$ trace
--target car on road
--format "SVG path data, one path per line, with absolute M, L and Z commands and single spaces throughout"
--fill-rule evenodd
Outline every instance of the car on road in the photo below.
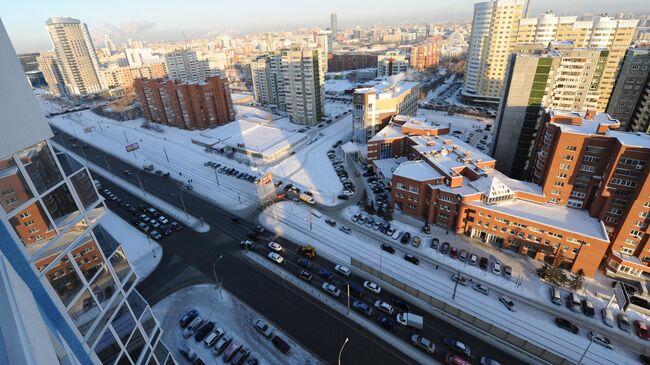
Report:
M 427 353 L 432 354 L 435 352 L 435 346 L 431 341 L 424 337 L 419 335 L 415 334 L 411 336 L 411 342 L 417 347 L 427 352 Z
M 370 291 L 371 291 L 377 294 L 380 294 L 381 290 L 381 287 L 377 284 L 373 282 L 369 281 L 365 281 L 363 284 L 364 287 Z
M 320 269 L 318 273 L 318 275 L 324 278 L 325 279 L 329 279 L 333 277 L 333 274 L 329 271 L 325 269 Z
M 378 320 L 378 323 L 384 328 L 392 332 L 396 330 L 397 326 L 397 322 L 389 317 L 385 315 L 381 315 Z
M 309 282 L 312 280 L 313 276 L 311 273 L 305 270 L 300 270 L 298 274 L 299 277 L 304 280 L 308 282 Z
M 271 327 L 262 319 L 256 319 L 253 324 L 256 330 L 260 333 L 266 337 L 270 337 L 273 335 L 273 331 Z
M 338 229 L 341 231 L 347 234 L 350 234 L 351 233 L 351 229 L 347 226 L 342 226 Z
M 391 254 L 393 254 L 395 253 L 395 249 L 391 246 L 387 244 L 383 243 L 380 246 L 382 250 L 387 252 Z
M 411 307 L 409 303 L 408 303 L 404 300 L 394 295 L 391 301 L 391 302 L 394 306 L 399 308 L 405 311 L 405 312 L 409 312 L 411 311 Z
M 443 339 L 443 343 L 451 349 L 465 355 L 465 356 L 470 357 L 471 353 L 471 348 L 462 342 L 452 338 L 448 337 L 444 337 Z
M 308 259 L 302 258 L 298 258 L 297 262 L 298 266 L 303 267 L 301 268 L 309 269 L 313 266 L 310 260 Z
M 336 298 L 338 298 L 341 294 L 341 290 L 332 284 L 328 282 L 324 282 L 321 288 L 326 292 L 332 296 Z
M 610 340 L 606 337 L 601 334 L 590 331 L 588 334 L 588 338 L 595 343 L 596 343 L 609 349 L 613 349 L 613 346 Z
M 419 265 L 419 259 L 416 257 L 410 254 L 405 254 L 404 256 L 404 260 L 408 261 L 415 265 Z
M 641 320 L 636 320 L 632 323 L 634 323 L 635 332 L 638 337 L 645 340 L 650 340 L 650 332 L 647 323 Z
M 574 324 L 568 320 L 560 317 L 556 317 L 554 320 L 555 324 L 559 327 L 575 334 L 579 333 L 579 328 Z
M 617 321 L 619 329 L 626 332 L 630 332 L 631 328 L 631 324 L 629 318 L 626 313 L 620 312 L 617 315 Z
M 240 246 L 244 249 L 248 250 L 252 250 L 255 248 L 256 244 L 253 242 L 249 240 L 244 240 L 240 241 Z
M 376 300 L 373 306 L 382 312 L 388 315 L 392 315 L 393 311 L 394 311 L 393 307 L 389 304 L 381 300 Z
M 336 221 L 333 220 L 328 218 L 328 219 L 325 220 L 326 223 L 331 226 L 334 227 L 336 226 Z
M 202 325 L 196 332 L 194 336 L 195 340 L 198 342 L 202 341 L 205 337 L 205 336 L 211 332 L 214 328 L 215 323 L 211 321 Z
M 492 272 L 496 275 L 501 275 L 502 273 L 502 269 L 501 264 L 497 261 L 496 260 L 493 264 L 492 268 Z
M 458 274 L 453 274 L 452 276 L 452 280 L 463 286 L 467 286 L 469 285 L 470 279 Z
M 481 293 L 485 295 L 489 295 L 489 288 L 483 284 L 479 283 L 475 283 L 472 288 L 476 291 Z
M 212 352 L 214 356 L 218 356 L 222 354 L 227 347 L 232 343 L 233 339 L 223 336 L 214 346 L 212 350 Z
M 338 263 L 335 267 L 335 270 L 341 274 L 346 277 L 348 277 L 352 274 L 351 273 L 350 269 L 343 265 L 339 264 Z
M 509 297 L 505 295 L 501 295 L 499 298 L 500 302 L 504 304 L 508 310 L 512 312 L 516 312 L 516 306 L 513 300 Z
M 199 313 L 196 309 L 193 309 L 189 311 L 179 320 L 179 324 L 181 328 L 185 328 L 186 327 L 197 317 Z
M 272 241 L 268 243 L 267 247 L 271 250 L 275 252 L 282 252 L 283 250 L 283 248 L 279 243 Z
M 355 300 L 352 304 L 352 307 L 356 310 L 364 314 L 369 317 L 372 316 L 373 311 L 371 307 L 367 304 L 359 300 Z
M 267 256 L 270 260 L 278 264 L 282 264 L 284 262 L 284 258 L 280 255 L 275 252 L 270 252 Z

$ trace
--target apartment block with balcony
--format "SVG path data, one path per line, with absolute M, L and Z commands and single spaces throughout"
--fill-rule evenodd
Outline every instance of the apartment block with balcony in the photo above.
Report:
M 283 81 L 283 91 L 286 110 L 292 123 L 306 125 L 315 125 L 320 124 L 324 115 L 324 75 L 326 71 L 327 54 L 320 49 L 315 49 L 308 47 L 296 47 L 281 51 L 281 73 Z
M 618 75 L 616 83 L 608 104 L 607 111 L 612 117 L 620 121 L 623 129 L 629 131 L 650 132 L 650 49 L 646 48 L 637 49 L 631 48 L 627 51 Z
M 392 76 L 407 71 L 409 67 L 409 61 L 406 55 L 399 52 L 395 50 L 391 50 L 382 55 L 377 56 L 377 76 L 379 77 Z

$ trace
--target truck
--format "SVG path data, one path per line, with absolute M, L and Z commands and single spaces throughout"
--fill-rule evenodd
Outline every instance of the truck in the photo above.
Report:
M 307 246 L 302 246 L 298 248 L 298 250 L 299 254 L 305 257 L 309 258 L 313 258 L 317 255 L 317 251 L 314 247 L 310 245 L 305 245 Z
M 313 197 L 304 193 L 301 193 L 299 196 L 300 200 L 309 204 L 315 204 L 315 201 Z
M 423 317 L 412 313 L 399 313 L 396 318 L 398 323 L 415 329 L 422 330 L 423 328 Z

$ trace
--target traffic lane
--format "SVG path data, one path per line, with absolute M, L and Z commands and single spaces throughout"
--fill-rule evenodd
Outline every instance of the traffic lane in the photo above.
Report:
M 481 355 L 488 355 L 503 360 L 508 360 L 507 364 L 521 364 L 519 360 L 496 348 L 477 337 L 470 335 L 425 311 L 410 302 L 409 304 L 413 313 L 423 316 L 425 325 L 425 337 L 434 342 L 439 349 L 446 349 L 442 342 L 442 337 L 450 337 L 455 338 L 469 345 L 473 352 L 473 358 L 479 359 Z M 316 280 L 326 281 L 317 275 L 318 269 L 322 268 L 332 272 L 336 279 L 342 292 L 341 299 L 342 303 L 347 305 L 346 288 L 340 284 L 348 280 L 353 281 L 360 285 L 367 279 L 352 274 L 350 278 L 345 278 L 334 270 L 336 264 L 318 255 L 310 260 L 315 269 L 309 270 Z M 298 272 L 297 260 L 302 257 L 297 251 L 299 245 L 274 235 L 261 243 L 262 250 L 270 252 L 266 244 L 269 240 L 273 240 L 281 244 L 286 249 L 282 254 L 286 261 L 292 264 L 297 268 L 293 271 Z M 378 318 L 377 310 L 374 306 L 374 300 L 380 299 L 392 305 L 392 297 L 401 297 L 382 288 L 382 292 L 378 295 L 365 290 L 364 295 L 370 296 L 371 300 L 369 304 L 373 309 L 373 318 Z M 397 330 L 407 334 L 406 341 L 410 341 L 410 329 L 399 325 Z M 394 306 L 395 312 L 390 318 L 394 318 L 397 312 L 404 311 Z M 351 304 L 355 297 L 351 297 Z M 405 264 L 412 265 L 406 261 Z
M 302 344 L 329 363 L 335 363 L 335 355 L 346 337 L 351 338 L 343 358 L 353 363 L 404 364 L 413 363 L 410 359 L 398 352 L 386 342 L 367 333 L 364 328 L 352 323 L 322 303 L 296 291 L 291 285 L 278 280 L 275 275 L 253 269 L 241 270 L 248 264 L 236 254 L 239 242 L 228 236 L 233 235 L 243 238 L 248 230 L 248 225 L 243 224 L 227 224 L 229 228 L 236 227 L 230 234 L 220 233 L 201 234 L 185 229 L 159 242 L 163 247 L 163 261 L 153 274 L 138 284 L 138 289 L 151 304 L 165 297 L 171 290 L 159 291 L 160 288 L 169 287 L 168 283 L 177 283 L 170 288 L 178 289 L 193 284 L 214 282 L 212 268 L 217 257 L 225 255 L 214 267 L 220 281 L 225 288 L 298 340 Z M 99 176 L 101 182 L 118 196 L 125 197 L 132 204 L 147 204 Z M 204 275 L 192 281 L 178 278 L 178 273 L 188 265 L 193 266 Z M 109 201 L 107 205 L 123 218 L 130 219 L 132 215 L 113 201 Z M 214 244 L 218 241 L 222 241 L 224 235 L 229 237 L 224 239 L 225 244 Z M 192 249 L 186 249 L 187 242 L 193 242 Z M 324 336 L 324 333 L 333 333 L 337 336 Z M 198 244 L 207 241 L 213 244 Z M 366 349 L 373 349 L 370 353 Z

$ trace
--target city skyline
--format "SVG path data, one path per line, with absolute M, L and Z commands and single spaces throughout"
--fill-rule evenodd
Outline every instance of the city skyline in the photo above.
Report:
M 219 8 L 222 4 L 199 4 L 194 0 L 184 3 L 186 9 L 192 9 L 197 5 L 207 10 L 184 17 L 176 11 L 164 10 L 169 8 L 146 0 L 135 4 L 119 1 L 102 8 L 75 1 L 60 4 L 8 3 L 0 6 L 7 31 L 18 53 L 44 51 L 51 48 L 45 27 L 46 18 L 57 16 L 68 16 L 79 19 L 87 24 L 94 41 L 99 42 L 105 33 L 109 34 L 115 42 L 121 43 L 130 38 L 148 41 L 177 40 L 227 34 L 253 33 L 263 31 L 290 31 L 302 28 L 320 27 L 324 29 L 330 26 L 330 13 L 335 12 L 338 16 L 338 28 L 343 29 L 358 25 L 363 26 L 405 23 L 420 23 L 446 21 L 470 21 L 475 1 L 465 0 L 449 4 L 439 0 L 431 1 L 416 0 L 400 5 L 400 10 L 379 6 L 367 7 L 337 0 L 298 8 L 288 1 L 282 1 L 286 6 L 274 2 L 273 7 L 260 0 L 252 0 L 248 6 L 223 12 Z M 584 0 L 573 1 L 570 6 L 558 0 L 549 0 L 543 2 L 531 2 L 528 16 L 535 16 L 552 9 L 558 15 L 582 15 L 587 12 L 597 14 L 606 12 L 613 15 L 623 12 L 639 13 L 648 10 L 643 7 L 643 1 L 629 1 L 613 3 L 603 0 L 590 1 Z M 286 9 L 293 9 L 300 17 L 288 15 Z M 245 22 L 246 19 L 264 19 L 264 22 Z M 160 6 L 155 11 L 151 10 L 154 5 Z

